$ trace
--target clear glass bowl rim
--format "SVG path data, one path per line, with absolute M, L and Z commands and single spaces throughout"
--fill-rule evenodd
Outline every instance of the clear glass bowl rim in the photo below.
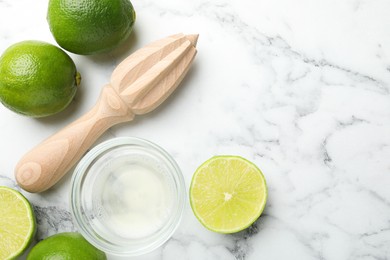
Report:
M 71 180 L 71 188 L 70 197 L 71 213 L 76 226 L 78 230 L 92 245 L 109 254 L 121 256 L 138 256 L 153 251 L 165 243 L 173 234 L 179 225 L 184 211 L 186 194 L 184 178 L 180 169 L 176 162 L 171 155 L 158 145 L 148 140 L 137 137 L 115 137 L 99 144 L 86 153 L 77 165 L 73 173 Z M 177 207 L 173 209 L 175 211 L 169 220 L 171 224 L 161 236 L 153 243 L 144 246 L 136 250 L 130 250 L 127 248 L 117 247 L 115 248 L 111 245 L 106 244 L 103 240 L 96 236 L 93 236 L 93 232 L 87 232 L 91 229 L 88 224 L 84 222 L 84 218 L 80 218 L 82 214 L 80 206 L 80 194 L 82 181 L 86 173 L 86 171 L 96 158 L 105 152 L 116 147 L 121 147 L 124 145 L 138 145 L 152 150 L 167 159 L 175 171 L 170 173 L 173 177 L 177 191 Z

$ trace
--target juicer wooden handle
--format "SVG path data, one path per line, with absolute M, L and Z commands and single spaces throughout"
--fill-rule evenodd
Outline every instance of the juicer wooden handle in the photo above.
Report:
M 45 140 L 23 156 L 17 165 L 15 171 L 15 176 L 18 183 L 24 190 L 31 192 L 41 192 L 47 190 L 60 180 L 74 165 L 99 137 L 110 127 L 118 123 L 132 120 L 134 115 L 127 106 L 120 98 L 111 86 L 107 84 L 104 88 L 96 105 L 86 114 L 57 133 Z

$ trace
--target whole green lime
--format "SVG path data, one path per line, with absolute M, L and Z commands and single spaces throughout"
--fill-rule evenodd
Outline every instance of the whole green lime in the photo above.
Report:
M 69 105 L 76 93 L 78 85 L 80 81 L 80 75 L 76 72 L 76 67 L 73 61 L 64 51 L 57 47 L 48 43 L 37 41 L 24 41 L 15 44 L 6 49 L 0 58 L 0 101 L 7 107 L 15 112 L 32 117 L 41 117 L 51 115 L 59 112 Z
M 58 44 L 63 48 L 73 53 L 85 55 L 107 52 L 115 48 L 128 38 L 132 30 L 136 15 L 133 6 L 129 0 L 80 0 L 76 1 L 72 0 L 50 0 L 48 5 L 47 20 L 51 31 Z
M 49 237 L 41 241 L 33 247 L 27 257 L 27 260 L 82 260 L 103 260 L 107 259 L 105 253 L 96 248 L 87 241 L 81 234 L 74 232 L 64 232 Z

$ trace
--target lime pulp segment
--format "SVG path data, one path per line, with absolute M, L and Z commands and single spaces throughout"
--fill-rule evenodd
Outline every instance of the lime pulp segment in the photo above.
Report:
M 35 219 L 31 205 L 23 195 L 17 191 L 6 187 L 0 187 L 0 259 L 12 259 L 22 254 L 29 245 L 35 233 Z
M 215 156 L 204 163 L 197 169 L 193 177 L 190 190 L 190 197 L 191 205 L 195 215 L 205 227 L 213 231 L 223 233 L 232 233 L 240 231 L 251 225 L 260 215 L 265 207 L 267 196 L 267 191 L 265 178 L 258 167 L 244 158 L 236 156 Z

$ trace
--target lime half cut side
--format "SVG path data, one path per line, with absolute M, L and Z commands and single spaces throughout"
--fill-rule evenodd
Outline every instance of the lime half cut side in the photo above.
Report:
M 190 201 L 193 212 L 200 222 L 209 230 L 221 233 L 233 233 L 238 232 L 248 227 L 259 218 L 264 209 L 267 198 L 267 188 L 265 179 L 260 169 L 253 163 L 239 156 L 223 155 L 225 156 L 215 156 L 203 163 L 196 171 L 193 176 L 190 188 Z
M 27 249 L 31 242 L 35 233 L 35 219 L 31 205 L 25 197 L 19 192 L 8 187 L 0 186 L 0 255 L 0 259 L 13 259 L 22 254 Z

